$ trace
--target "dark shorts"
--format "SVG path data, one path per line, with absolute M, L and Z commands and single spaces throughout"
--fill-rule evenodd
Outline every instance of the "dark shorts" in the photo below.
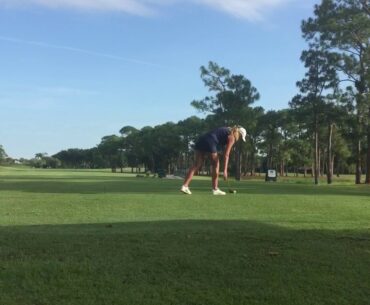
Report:
M 218 149 L 217 144 L 212 136 L 207 136 L 207 135 L 199 138 L 194 147 L 196 151 L 211 153 L 217 153 Z

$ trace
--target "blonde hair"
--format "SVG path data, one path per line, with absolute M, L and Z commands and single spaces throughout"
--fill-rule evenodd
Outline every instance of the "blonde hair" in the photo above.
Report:
M 231 128 L 230 134 L 233 135 L 234 138 L 236 142 L 238 141 L 240 137 L 239 128 L 238 126 L 235 126 Z

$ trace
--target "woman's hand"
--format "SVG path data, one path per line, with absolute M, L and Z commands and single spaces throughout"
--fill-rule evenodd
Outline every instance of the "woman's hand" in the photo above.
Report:
M 223 175 L 225 181 L 227 181 L 228 177 L 228 173 L 227 170 L 224 170 Z

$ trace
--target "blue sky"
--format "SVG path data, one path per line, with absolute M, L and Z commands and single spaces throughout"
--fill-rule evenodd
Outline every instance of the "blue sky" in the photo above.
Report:
M 204 98 L 208 93 L 200 78 L 199 68 L 211 60 L 231 70 L 232 74 L 244 74 L 261 93 L 261 99 L 256 104 L 268 110 L 286 108 L 290 99 L 298 92 L 294 84 L 303 77 L 304 69 L 298 58 L 306 45 L 301 37 L 300 22 L 312 14 L 316 0 L 104 0 L 0 0 L 0 143 L 11 157 L 32 158 L 36 153 L 45 152 L 51 155 L 66 148 L 91 148 L 98 144 L 103 136 L 117 133 L 122 126 L 130 125 L 139 128 L 161 124 L 170 121 L 176 122 L 193 115 L 200 115 L 190 106 L 191 100 Z

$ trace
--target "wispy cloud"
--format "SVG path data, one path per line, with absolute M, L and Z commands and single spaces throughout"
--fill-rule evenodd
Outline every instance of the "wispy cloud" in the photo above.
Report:
M 87 10 L 101 10 L 120 11 L 138 15 L 147 15 L 152 13 L 152 10 L 148 4 L 146 0 L 0 0 L 0 4 L 7 6 L 28 7 L 26 6 L 35 5 L 44 6 L 52 8 L 73 8 Z
M 0 36 L 0 41 L 4 41 L 12 43 L 22 44 L 26 44 L 44 48 L 57 49 L 72 52 L 85 54 L 93 56 L 101 57 L 113 60 L 128 62 L 130 63 L 158 67 L 164 67 L 158 64 L 157 64 L 136 59 L 128 58 L 110 54 L 98 52 L 90 50 L 72 47 L 70 46 L 56 45 L 44 42 L 36 41 L 26 40 L 15 38 L 10 37 Z
M 255 21 L 262 20 L 266 12 L 269 10 L 284 4 L 293 0 L 225 0 L 194 0 L 199 3 L 210 7 L 214 9 L 222 11 L 239 18 L 243 18 L 251 21 Z
M 254 21 L 263 19 L 265 12 L 275 7 L 277 7 L 291 1 L 299 1 L 297 0 L 0 0 L 0 5 L 7 6 L 25 6 L 36 5 L 54 8 L 68 8 L 84 10 L 115 11 L 144 16 L 150 15 L 154 14 L 160 10 L 160 7 L 171 5 L 191 2 L 196 5 L 206 6 L 226 13 L 236 17 Z

